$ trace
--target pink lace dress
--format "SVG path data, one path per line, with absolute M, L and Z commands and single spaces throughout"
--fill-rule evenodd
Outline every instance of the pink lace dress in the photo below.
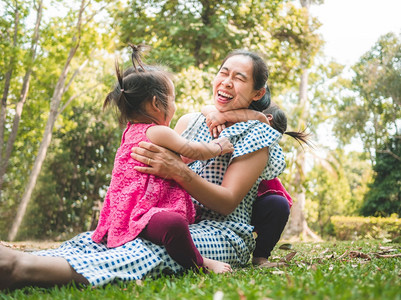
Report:
M 92 240 L 100 244 L 107 236 L 107 247 L 111 248 L 120 246 L 136 238 L 140 232 L 144 229 L 153 215 L 162 211 L 169 211 L 179 213 L 186 218 L 189 224 L 194 223 L 195 211 L 194 205 L 189 194 L 175 182 L 171 180 L 167 180 L 153 175 L 145 174 L 134 170 L 134 166 L 144 166 L 144 164 L 137 161 L 130 157 L 131 148 L 138 145 L 139 141 L 145 141 L 150 142 L 146 136 L 147 129 L 156 124 L 128 124 L 123 134 L 121 144 L 116 154 L 111 181 L 104 202 L 97 227 L 92 236 Z

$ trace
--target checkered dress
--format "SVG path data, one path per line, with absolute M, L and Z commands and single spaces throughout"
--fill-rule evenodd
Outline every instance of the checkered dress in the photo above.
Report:
M 234 146 L 234 153 L 221 156 L 205 161 L 197 161 L 190 164 L 191 169 L 210 182 L 217 184 L 221 184 L 226 170 L 232 160 L 237 157 L 250 153 L 265 147 L 270 147 L 268 164 L 260 177 L 234 212 L 227 216 L 212 211 L 193 200 L 202 207 L 200 212 L 202 220 L 198 223 L 190 225 L 190 232 L 195 244 L 202 256 L 209 258 L 226 262 L 234 267 L 243 265 L 248 262 L 255 244 L 252 234 L 253 227 L 249 225 L 251 216 L 253 202 L 256 197 L 258 185 L 261 179 L 271 179 L 279 175 L 285 167 L 284 157 L 281 149 L 277 144 L 282 135 L 269 126 L 257 121 L 249 121 L 235 124 L 225 130 L 219 135 L 228 137 Z M 58 249 L 33 252 L 35 255 L 64 257 L 75 270 L 86 278 L 94 286 L 100 286 L 117 280 L 124 281 L 130 281 L 143 278 L 147 276 L 157 276 L 163 273 L 178 273 L 184 269 L 168 255 L 164 248 L 141 238 L 136 239 L 116 248 L 107 248 L 105 244 L 93 242 L 91 238 L 92 232 L 84 232 L 65 242 Z M 205 123 L 205 119 L 200 113 L 195 113 L 183 136 L 189 140 L 209 142 L 212 138 Z

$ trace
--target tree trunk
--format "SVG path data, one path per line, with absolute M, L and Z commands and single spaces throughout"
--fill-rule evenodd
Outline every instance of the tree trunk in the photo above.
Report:
M 14 68 L 15 56 L 10 57 L 10 69 L 6 72 L 5 77 L 4 88 L 1 102 L 0 117 L 0 170 L 5 162 L 3 159 L 3 147 L 4 143 L 5 129 L 7 110 L 7 101 L 12 75 Z M 16 6 L 15 9 L 14 27 L 13 42 L 13 48 L 17 47 L 18 30 L 19 24 L 19 15 L 18 6 Z M 1 184 L 0 186 L 0 194 L 1 192 Z M 1 181 L 3 176 L 0 176 Z
M 56 120 L 59 113 L 59 109 L 62 97 L 65 92 L 65 85 L 71 62 L 80 44 L 82 17 L 85 6 L 85 0 L 82 0 L 77 24 L 77 35 L 74 37 L 75 43 L 71 49 L 68 57 L 58 81 L 51 99 L 49 116 L 48 119 L 38 153 L 25 190 L 18 209 L 17 214 L 8 236 L 9 241 L 14 241 L 21 225 L 29 202 L 33 191 L 48 149 L 51 141 L 53 128 Z
M 305 197 L 305 189 L 303 185 L 305 170 L 305 154 L 303 150 L 298 150 L 296 157 L 296 163 L 298 166 L 293 183 L 295 190 L 294 199 L 295 199 L 293 207 L 291 208 L 291 212 L 288 224 L 284 234 L 284 238 L 307 238 L 308 236 L 314 240 L 321 240 L 320 237 L 311 231 L 307 224 L 304 212 L 306 195 Z M 308 64 L 309 58 L 306 50 L 301 55 L 301 68 L 302 70 L 299 91 L 299 106 L 302 112 L 300 116 L 300 122 L 305 128 L 305 120 L 309 120 L 310 103 L 307 96 L 309 71 L 308 70 Z M 301 0 L 301 5 L 308 10 L 310 5 L 310 0 Z
M 23 109 L 28 94 L 30 81 L 30 77 L 32 72 L 32 67 L 34 64 L 36 56 L 39 37 L 39 30 L 42 17 L 43 4 L 43 0 L 38 3 L 37 11 L 37 15 L 34 32 L 31 44 L 30 53 L 30 63 L 27 69 L 24 77 L 21 91 L 19 100 L 17 104 L 11 132 L 7 141 L 6 151 L 2 157 L 2 162 L 0 165 L 0 198 L 1 196 L 1 191 L 8 165 L 11 155 L 12 151 L 17 135 Z

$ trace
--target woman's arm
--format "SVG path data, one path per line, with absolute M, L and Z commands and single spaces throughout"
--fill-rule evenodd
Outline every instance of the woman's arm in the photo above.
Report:
M 177 132 L 166 126 L 152 126 L 147 130 L 146 134 L 151 142 L 189 158 L 197 160 L 205 160 L 228 153 L 232 153 L 234 149 L 233 145 L 229 142 L 228 138 L 222 138 L 214 140 L 210 143 L 190 141 L 180 136 Z
M 263 170 L 268 160 L 268 148 L 263 148 L 257 151 L 235 158 L 229 166 L 225 174 L 221 185 L 212 184 L 192 171 L 175 155 L 166 149 L 150 143 L 141 142 L 139 147 L 133 148 L 131 156 L 138 161 L 145 163 L 150 159 L 149 167 L 135 167 L 138 171 L 159 176 L 165 178 L 173 179 L 177 182 L 194 198 L 207 207 L 223 215 L 227 215 L 233 212 L 251 188 Z

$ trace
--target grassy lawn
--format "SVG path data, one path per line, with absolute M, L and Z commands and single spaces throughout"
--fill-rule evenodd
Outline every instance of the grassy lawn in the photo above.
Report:
M 263 268 L 255 268 L 250 265 L 244 269 L 236 269 L 234 273 L 221 275 L 211 274 L 197 274 L 190 272 L 180 276 L 166 276 L 156 279 L 145 279 L 134 283 L 109 285 L 105 287 L 93 289 L 89 287 L 85 288 L 68 287 L 48 289 L 29 288 L 0 295 L 0 299 L 192 299 L 241 299 L 348 299 L 401 299 L 401 244 L 384 241 L 359 241 L 355 242 L 294 243 L 290 250 L 279 250 L 280 243 L 276 248 L 270 260 L 274 262 L 281 262 L 279 267 Z

